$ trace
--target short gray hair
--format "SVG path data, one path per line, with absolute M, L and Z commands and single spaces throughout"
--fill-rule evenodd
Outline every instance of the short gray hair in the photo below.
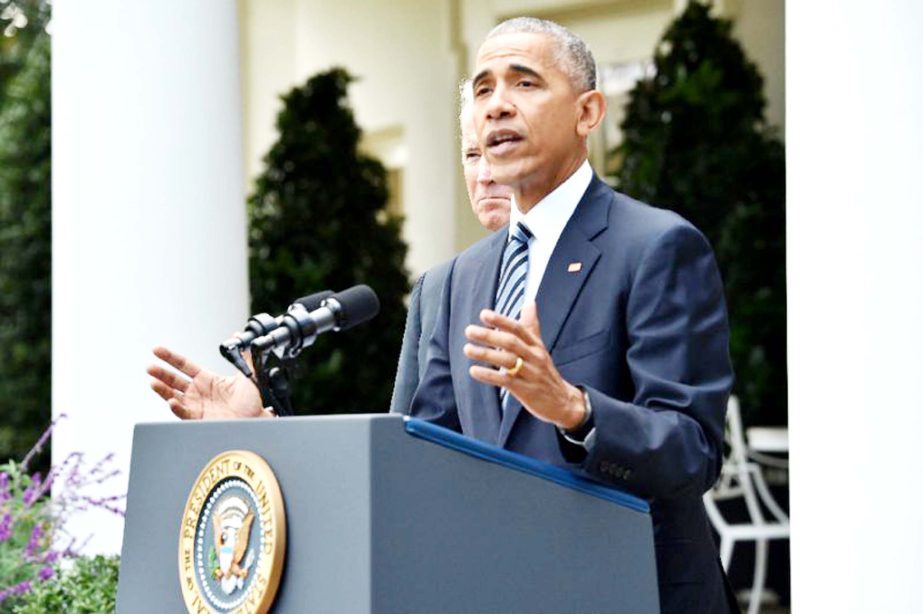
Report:
M 473 112 L 473 92 L 472 81 L 469 79 L 465 79 L 459 83 L 459 101 L 458 105 L 459 114 L 458 116 L 460 125 L 463 122 L 467 113 Z
M 466 79 L 459 83 L 459 111 L 458 115 L 459 125 L 459 140 L 463 157 L 465 153 L 464 130 L 465 121 L 468 116 L 473 116 L 473 95 L 472 80 Z
M 516 17 L 507 20 L 494 27 L 488 34 L 484 41 L 503 34 L 524 33 L 542 34 L 551 37 L 557 47 L 555 57 L 559 65 L 569 77 L 576 90 L 580 93 L 595 89 L 597 84 L 596 64 L 592 54 L 585 42 L 568 29 L 552 21 L 530 17 Z

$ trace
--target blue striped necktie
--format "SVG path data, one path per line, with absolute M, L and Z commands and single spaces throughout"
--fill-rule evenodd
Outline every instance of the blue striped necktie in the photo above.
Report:
M 504 251 L 495 303 L 495 311 L 514 320 L 519 319 L 524 300 L 527 273 L 528 269 L 528 244 L 533 236 L 531 232 L 522 222 L 518 222 L 512 231 Z M 500 388 L 501 407 L 506 411 L 510 397 L 509 392 L 504 388 Z

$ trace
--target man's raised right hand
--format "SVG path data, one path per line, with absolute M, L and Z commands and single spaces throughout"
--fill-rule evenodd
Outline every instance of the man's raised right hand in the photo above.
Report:
M 146 372 L 154 378 L 150 387 L 166 401 L 173 413 L 181 419 L 226 419 L 256 417 L 272 417 L 271 413 L 263 409 L 260 394 L 255 384 L 241 373 L 230 376 L 222 376 L 202 368 L 180 355 L 164 347 L 159 346 L 152 349 L 155 356 L 174 368 L 179 374 L 158 364 L 149 365 Z

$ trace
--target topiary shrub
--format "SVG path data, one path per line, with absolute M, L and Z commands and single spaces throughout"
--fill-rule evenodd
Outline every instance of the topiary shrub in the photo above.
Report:
M 406 315 L 403 299 L 409 288 L 403 264 L 407 248 L 400 238 L 400 220 L 386 213 L 387 177 L 383 165 L 358 151 L 360 133 L 346 99 L 351 76 L 343 69 L 336 68 L 314 76 L 282 97 L 284 106 L 277 119 L 278 139 L 264 159 L 266 169 L 257 179 L 254 193 L 249 199 L 250 283 L 253 312 L 277 313 L 296 298 L 324 289 L 338 291 L 363 282 L 377 292 L 382 310 L 373 321 L 345 332 L 322 335 L 299 359 L 292 388 L 292 403 L 297 413 L 334 413 L 387 411 Z
M 731 352 L 736 375 L 735 394 L 739 395 L 748 423 L 783 424 L 787 422 L 785 239 L 785 180 L 784 149 L 774 130 L 766 125 L 762 78 L 731 35 L 731 22 L 711 16 L 709 6 L 693 0 L 665 33 L 655 53 L 656 75 L 638 83 L 633 92 L 622 127 L 624 143 L 613 153 L 621 167 L 618 173 L 619 189 L 646 202 L 674 210 L 699 227 L 712 243 L 724 280 L 731 327 Z

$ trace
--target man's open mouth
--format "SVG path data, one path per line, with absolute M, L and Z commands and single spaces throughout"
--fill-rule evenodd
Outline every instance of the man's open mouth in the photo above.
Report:
M 514 148 L 516 144 L 524 140 L 519 134 L 511 130 L 496 130 L 488 134 L 487 142 L 487 146 L 490 150 L 492 154 L 501 154 Z

